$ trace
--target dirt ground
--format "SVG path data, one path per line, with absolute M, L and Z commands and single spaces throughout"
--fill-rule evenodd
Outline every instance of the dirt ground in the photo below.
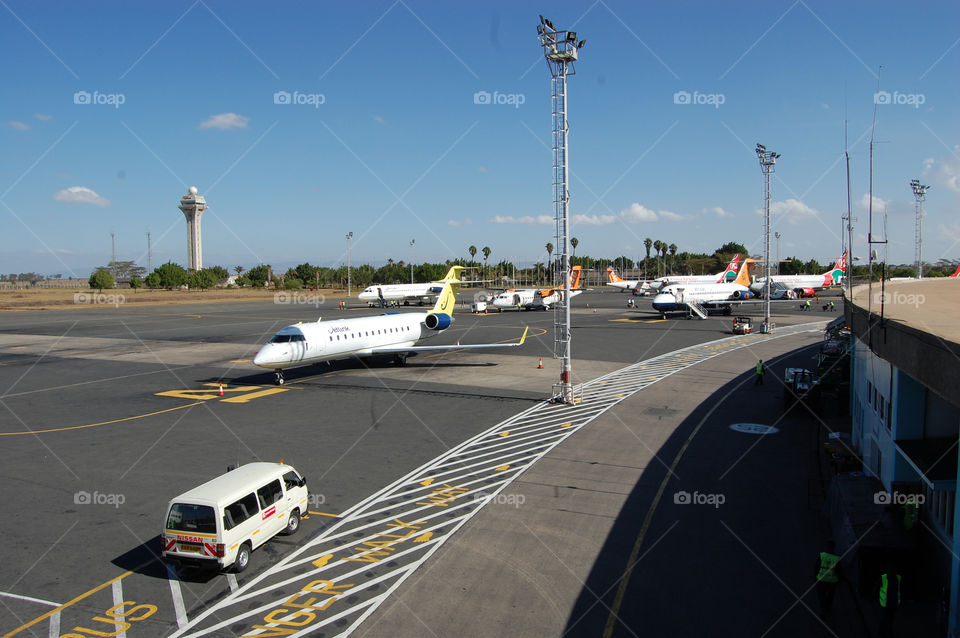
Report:
M 212 289 L 204 291 L 162 290 L 105 289 L 101 291 L 70 288 L 66 289 L 36 289 L 0 290 L 0 311 L 18 311 L 44 309 L 72 308 L 102 305 L 150 305 L 273 300 L 279 295 L 289 299 L 310 298 L 317 295 L 334 298 L 344 297 L 346 291 L 333 289 L 286 291 L 258 288 Z

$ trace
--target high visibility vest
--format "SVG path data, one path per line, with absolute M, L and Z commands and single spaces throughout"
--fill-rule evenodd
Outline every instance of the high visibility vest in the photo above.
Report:
M 836 574 L 835 568 L 839 560 L 839 556 L 826 552 L 820 552 L 820 568 L 817 577 L 819 581 L 834 583 L 838 582 L 839 580 Z
M 887 608 L 887 602 L 888 580 L 888 574 L 881 574 L 881 587 L 879 593 L 879 600 L 881 608 Z M 901 592 L 902 577 L 898 573 L 897 577 L 897 599 L 896 603 L 899 608 L 902 599 Z
M 759 375 L 763 375 L 764 371 L 762 362 L 758 362 L 756 365 L 756 374 Z

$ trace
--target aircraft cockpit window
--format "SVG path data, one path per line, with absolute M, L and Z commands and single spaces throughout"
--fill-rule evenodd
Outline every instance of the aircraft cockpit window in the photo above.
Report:
M 306 340 L 303 334 L 277 334 L 271 339 L 270 343 L 279 343 L 298 342 L 302 342 Z

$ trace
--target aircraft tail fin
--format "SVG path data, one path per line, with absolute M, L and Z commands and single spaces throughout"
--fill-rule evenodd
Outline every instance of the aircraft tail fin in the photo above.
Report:
M 716 283 L 723 283 L 731 279 L 735 279 L 738 275 L 739 265 L 741 254 L 737 253 L 732 259 L 726 268 L 721 274 Z
M 454 281 L 458 281 L 460 277 L 461 272 L 467 268 L 463 266 L 456 265 L 451 267 L 445 276 L 440 282 Z
M 575 290 L 579 289 L 582 268 L 580 265 L 576 265 L 571 268 L 570 279 L 570 289 Z
M 958 264 L 958 266 L 956 270 L 950 277 L 954 277 L 955 278 L 960 277 L 960 264 Z
M 846 275 L 849 255 L 849 251 L 845 251 L 836 262 L 831 270 L 824 274 L 824 285 L 831 285 L 840 283 Z
M 452 316 L 453 314 L 456 302 L 456 295 L 459 288 L 460 281 L 455 278 L 452 280 L 445 280 L 442 290 L 438 296 L 435 306 L 427 313 L 431 315 L 442 314 Z M 453 267 L 457 269 L 463 267 Z
M 756 262 L 756 260 L 747 258 L 742 261 L 736 278 L 733 283 L 742 285 L 749 288 L 751 283 L 749 275 L 749 265 Z
M 617 274 L 613 267 L 607 267 L 608 277 L 608 281 L 611 283 L 617 283 L 625 281 Z

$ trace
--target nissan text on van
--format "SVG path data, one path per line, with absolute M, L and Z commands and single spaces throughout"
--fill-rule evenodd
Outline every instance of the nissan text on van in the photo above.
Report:
M 161 537 L 163 560 L 170 563 L 222 569 L 232 568 L 241 573 L 249 564 L 251 552 L 278 533 L 293 534 L 299 529 L 301 515 L 307 513 L 308 493 L 305 479 L 291 466 L 280 463 L 257 462 L 243 465 L 182 494 L 169 501 Z

